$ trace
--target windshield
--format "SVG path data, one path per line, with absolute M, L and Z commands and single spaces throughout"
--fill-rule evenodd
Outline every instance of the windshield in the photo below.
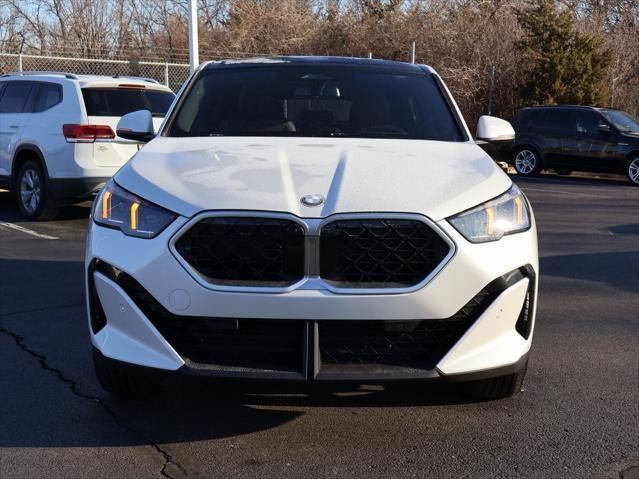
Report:
M 153 90 L 126 88 L 84 88 L 82 92 L 88 116 L 101 116 L 120 117 L 128 113 L 140 110 L 149 110 L 156 117 L 163 117 L 172 103 L 175 96 L 172 92 Z
M 634 132 L 639 132 L 639 122 L 626 113 L 621 111 L 615 110 L 601 110 L 601 112 L 609 122 L 613 124 L 618 130 L 625 132 L 633 131 Z
M 416 75 L 352 67 L 310 66 L 260 67 L 204 70 L 198 77 L 176 113 L 169 129 L 168 136 L 186 137 L 199 136 L 274 136 L 386 138 L 463 141 L 464 137 L 438 86 L 430 75 L 425 73 Z

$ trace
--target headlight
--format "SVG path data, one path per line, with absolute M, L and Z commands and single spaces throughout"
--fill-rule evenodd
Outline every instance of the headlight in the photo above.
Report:
M 523 194 L 515 184 L 507 192 L 495 199 L 447 219 L 468 241 L 475 243 L 479 243 L 499 240 L 505 235 L 523 231 L 530 229 L 530 215 L 527 202 Z
M 138 197 L 119 187 L 114 181 L 110 180 L 95 200 L 93 212 L 93 220 L 99 225 L 121 230 L 126 235 L 144 238 L 153 238 L 163 231 L 178 215 Z

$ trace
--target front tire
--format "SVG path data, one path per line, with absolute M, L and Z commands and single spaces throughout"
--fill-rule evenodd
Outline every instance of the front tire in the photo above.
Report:
M 162 383 L 162 377 L 160 373 L 148 368 L 123 363 L 107 358 L 94 348 L 93 351 L 93 360 L 95 372 L 99 383 L 104 390 L 115 395 L 128 397 L 144 395 L 160 390 Z
M 474 399 L 482 401 L 489 401 L 507 398 L 512 396 L 520 392 L 522 388 L 527 369 L 527 362 L 521 369 L 512 374 L 474 381 L 470 382 L 465 385 L 467 394 Z
M 528 147 L 521 147 L 515 151 L 513 164 L 518 175 L 525 176 L 536 176 L 541 172 L 542 166 L 541 158 L 538 152 L 532 148 Z
M 18 173 L 16 180 L 16 195 L 19 209 L 22 216 L 28 220 L 37 221 L 53 220 L 59 212 L 59 208 L 50 206 L 47 194 L 47 179 L 41 166 L 36 160 L 29 160 L 23 164 Z
M 639 186 L 639 156 L 635 156 L 629 160 L 626 168 L 626 172 L 628 179 L 631 184 L 635 186 Z

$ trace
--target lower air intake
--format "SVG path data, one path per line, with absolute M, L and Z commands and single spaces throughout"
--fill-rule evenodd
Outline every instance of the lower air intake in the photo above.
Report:
M 493 294 L 483 290 L 452 317 L 444 319 L 430 319 L 410 321 L 320 321 L 318 326 L 320 359 L 322 367 L 330 366 L 333 371 L 339 370 L 338 365 L 399 368 L 419 370 L 431 370 L 465 333 L 493 299 Z

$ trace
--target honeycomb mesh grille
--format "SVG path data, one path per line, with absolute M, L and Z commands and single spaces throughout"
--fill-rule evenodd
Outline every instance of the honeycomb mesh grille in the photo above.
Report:
M 290 220 L 282 219 L 243 217 L 210 217 L 202 220 L 195 224 L 177 241 L 175 246 L 178 253 L 207 281 L 214 284 L 227 285 L 282 287 L 291 285 L 304 277 L 304 230 L 302 226 Z
M 350 219 L 331 222 L 322 228 L 320 235 L 320 276 L 331 284 L 346 288 L 371 288 L 408 287 L 416 285 L 426 278 L 444 260 L 450 249 L 449 245 L 434 231 L 426 224 L 420 221 L 403 219 Z

